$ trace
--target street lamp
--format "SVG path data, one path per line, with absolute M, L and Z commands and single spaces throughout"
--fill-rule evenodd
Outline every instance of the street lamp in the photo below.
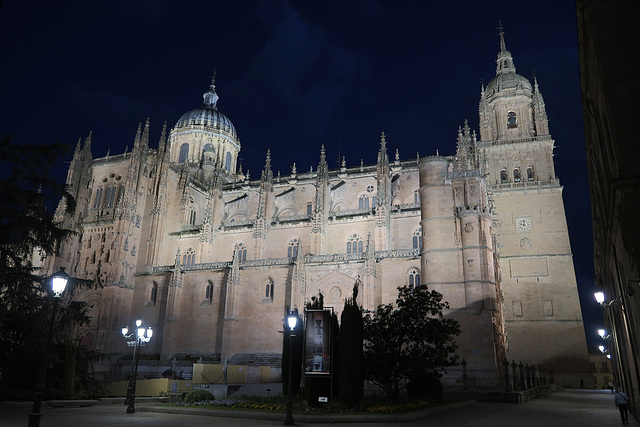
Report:
M 34 400 L 32 408 L 32 412 L 29 416 L 28 427 L 39 427 L 42 413 L 40 412 L 45 389 L 45 383 L 49 352 L 51 343 L 56 314 L 59 302 L 59 299 L 64 291 L 69 280 L 69 275 L 64 271 L 65 267 L 60 267 L 59 271 L 50 277 L 51 285 L 54 301 L 47 339 L 38 377 L 38 382 L 34 396 Z
M 289 344 L 290 350 L 289 363 L 288 384 L 286 406 L 286 414 L 284 420 L 284 425 L 293 425 L 294 421 L 292 413 L 292 399 L 293 377 L 293 357 L 294 353 L 293 348 L 293 337 L 295 337 L 294 332 L 297 323 L 298 317 L 294 312 L 290 312 L 287 318 L 287 322 L 290 329 L 289 332 Z
M 142 321 L 139 317 L 136 321 L 136 329 L 130 334 L 128 334 L 129 330 L 127 324 L 122 328 L 121 333 L 127 342 L 128 346 L 134 346 L 134 351 L 132 369 L 127 390 L 127 396 L 125 400 L 125 404 L 128 404 L 127 413 L 135 413 L 135 395 L 136 381 L 139 357 L 139 348 L 149 342 L 154 332 L 150 326 L 146 330 L 142 325 Z
M 598 304 L 603 305 L 605 298 L 605 296 L 603 292 L 599 291 L 594 293 L 594 296 Z

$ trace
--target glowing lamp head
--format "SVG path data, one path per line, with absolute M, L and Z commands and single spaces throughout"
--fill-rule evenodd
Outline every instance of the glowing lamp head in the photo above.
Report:
M 608 354 L 605 356 L 609 359 L 611 359 L 611 355 L 609 354 Z
M 598 334 L 602 339 L 606 335 L 606 331 L 603 329 L 598 329 Z
M 60 270 L 52 276 L 52 282 L 51 286 L 55 297 L 60 297 L 64 291 L 68 282 L 69 276 L 65 271 L 65 267 L 60 267 Z
M 298 320 L 296 315 L 292 313 L 287 318 L 288 325 L 291 331 L 294 331 L 295 328 Z
M 121 330 L 123 336 L 126 336 L 128 333 L 128 326 L 126 325 L 125 324 Z
M 605 347 L 602 345 L 601 345 L 597 348 L 603 353 L 605 353 Z
M 148 327 L 147 332 L 147 338 L 151 338 L 153 334 L 153 331 L 151 327 Z
M 139 328 L 140 328 L 142 324 L 142 321 L 139 317 L 136 321 L 136 327 Z
M 603 304 L 605 299 L 605 296 L 603 292 L 595 292 L 594 295 L 595 298 L 598 303 L 599 304 Z

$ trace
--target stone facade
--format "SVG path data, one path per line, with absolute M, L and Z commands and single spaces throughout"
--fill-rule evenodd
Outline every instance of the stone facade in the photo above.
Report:
M 214 81 L 205 95 L 202 106 L 183 115 L 169 132 L 164 128 L 157 149 L 149 149 L 149 122 L 138 129 L 132 152 L 98 159 L 91 157 L 91 135 L 77 147 L 66 181 L 79 203 L 73 218 L 59 213 L 58 218 L 79 234 L 64 245 L 61 258 L 47 260 L 50 270 L 64 265 L 73 276 L 97 279 L 102 287 L 79 296 L 92 302 L 92 323 L 81 331 L 85 343 L 110 354 L 126 351 L 119 329 L 139 316 L 155 329 L 154 339 L 142 350 L 166 360 L 188 354 L 222 361 L 254 353 L 280 353 L 283 316 L 288 308 L 302 309 L 312 296 L 323 293 L 325 304 L 339 313 L 355 282 L 360 283 L 359 301 L 367 311 L 396 299 L 398 286 L 423 283 L 443 293 L 451 308 L 447 314 L 461 321 L 460 352 L 474 376 L 495 380 L 505 357 L 568 372 L 587 364 L 587 354 L 560 186 L 553 167 L 553 147 L 540 88 L 517 73 L 501 32 L 496 78 L 482 90 L 480 104 L 480 140 L 467 124 L 459 130 L 455 155 L 404 160 L 388 158 L 385 134 L 381 135 L 377 164 L 329 170 L 322 146 L 316 169 L 299 173 L 294 164 L 290 175 L 273 177 L 269 150 L 259 179 L 253 179 L 236 166 L 241 145 L 232 122 L 218 110 Z

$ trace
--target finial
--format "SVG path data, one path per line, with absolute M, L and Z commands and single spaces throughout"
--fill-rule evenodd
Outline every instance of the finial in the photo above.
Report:
M 395 155 L 395 161 L 399 161 L 399 150 L 400 149 L 396 148 Z
M 439 156 L 439 151 L 440 150 L 436 149 L 436 156 Z
M 217 74 L 217 71 L 214 67 L 214 71 L 213 74 L 211 78 L 211 89 L 214 90 L 215 90 L 215 82 Z
M 344 156 L 343 155 L 341 163 L 341 167 L 344 168 L 346 167 L 346 157 Z
M 296 175 L 297 174 L 296 163 L 294 162 L 291 168 L 291 173 L 292 175 Z

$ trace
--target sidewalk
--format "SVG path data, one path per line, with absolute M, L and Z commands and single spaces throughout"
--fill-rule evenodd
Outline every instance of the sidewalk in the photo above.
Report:
M 351 426 L 375 427 L 440 425 L 453 426 L 529 427 L 616 426 L 621 424 L 619 414 L 613 403 L 611 392 L 599 390 L 565 390 L 521 404 L 464 402 L 452 405 L 444 412 L 425 410 L 418 413 L 424 418 L 410 419 L 400 417 L 370 416 L 367 423 L 357 417 L 334 415 L 319 417 L 294 414 L 295 424 L 301 426 L 326 427 L 344 424 Z M 251 418 L 229 418 L 229 413 L 209 412 L 205 415 L 196 415 L 198 409 L 179 414 L 148 412 L 153 406 L 139 406 L 136 414 L 126 414 L 125 405 L 101 405 L 88 407 L 44 408 L 40 427 L 88 427 L 107 426 L 112 427 L 137 426 L 172 427 L 181 425 L 195 427 L 215 425 L 222 426 L 281 426 L 283 414 L 265 413 L 252 412 Z M 0 427 L 22 427 L 26 425 L 30 408 L 11 408 L 1 407 L 0 412 Z M 635 420 L 630 416 L 630 424 L 635 424 Z M 243 415 L 238 410 L 234 415 Z

